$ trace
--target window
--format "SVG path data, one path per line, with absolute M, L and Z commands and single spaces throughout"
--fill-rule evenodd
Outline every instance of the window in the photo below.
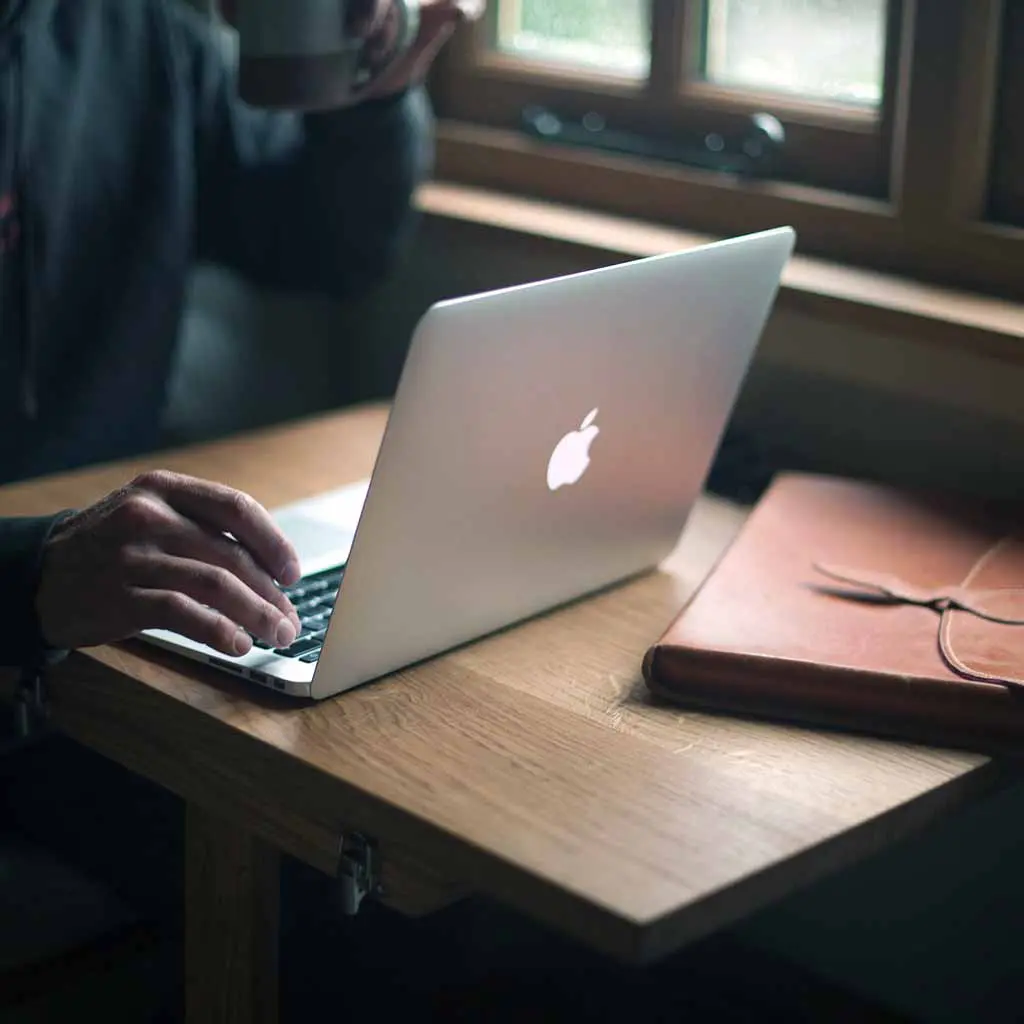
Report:
M 882 0 L 820 0 L 810 3 L 792 0 L 770 3 L 750 2 L 746 0 L 709 0 L 706 6 L 704 33 L 700 47 L 701 69 L 706 80 L 722 85 L 803 97 L 812 100 L 878 110 L 882 98 L 886 33 L 886 3 Z
M 431 86 L 440 118 L 439 173 L 445 178 L 726 235 L 790 222 L 798 229 L 802 251 L 944 283 L 1015 297 L 1024 297 L 1024 233 L 1013 226 L 1024 224 L 1024 70 L 1010 54 L 1024 54 L 1024 4 L 1017 0 L 638 0 L 491 0 L 485 21 L 455 40 L 438 64 Z
M 531 127 L 538 133 L 558 119 L 563 139 L 583 138 L 595 147 L 652 154 L 715 166 L 742 154 L 749 136 L 758 134 L 751 116 L 766 112 L 778 120 L 786 138 L 774 171 L 779 178 L 871 196 L 882 196 L 888 152 L 884 96 L 887 82 L 889 47 L 898 41 L 897 0 L 623 0 L 493 0 L 475 39 L 462 39 L 439 82 L 443 114 L 465 121 L 521 130 L 532 112 L 545 118 Z M 775 45 L 786 39 L 796 40 L 793 46 Z
M 647 79 L 650 69 L 650 32 L 647 5 L 641 0 L 589 0 L 585 3 L 560 3 L 556 0 L 520 0 L 497 6 L 496 43 L 499 51 L 527 60 L 536 60 L 554 65 L 600 71 L 635 80 Z

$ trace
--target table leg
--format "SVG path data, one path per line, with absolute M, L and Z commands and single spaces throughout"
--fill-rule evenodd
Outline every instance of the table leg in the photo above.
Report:
M 185 876 L 185 1017 L 188 1024 L 274 1024 L 278 1019 L 278 964 L 279 856 L 276 850 L 250 834 L 189 804 L 186 813 Z

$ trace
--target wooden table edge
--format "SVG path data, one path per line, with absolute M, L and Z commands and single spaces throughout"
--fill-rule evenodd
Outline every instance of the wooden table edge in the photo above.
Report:
M 384 866 L 385 902 L 402 912 L 421 915 L 474 892 L 505 903 L 622 962 L 650 963 L 864 858 L 865 843 L 876 851 L 927 826 L 950 810 L 1009 781 L 1012 775 L 1005 761 L 990 759 L 920 796 L 790 857 L 781 859 L 727 887 L 655 918 L 632 919 L 533 874 L 405 809 L 391 805 L 247 733 L 210 718 L 202 709 L 167 699 L 147 685 L 105 663 L 111 649 L 72 654 L 54 682 L 51 709 L 53 724 L 67 735 L 176 794 L 189 804 L 332 877 L 337 874 L 342 837 L 353 832 L 368 836 L 378 845 Z M 249 773 L 247 779 L 213 780 L 202 765 L 207 744 L 215 744 L 223 760 L 225 743 L 236 746 L 231 761 Z M 193 770 L 179 758 L 153 760 L 154 743 L 167 747 L 172 732 L 198 762 Z M 160 728 L 148 734 L 140 729 L 139 701 L 160 716 Z M 238 798 L 242 788 L 259 807 L 251 808 Z M 413 894 L 407 902 L 394 896 L 404 891 Z M 124 723 L 117 712 L 131 707 Z M 133 725 L 127 742 L 126 721 Z

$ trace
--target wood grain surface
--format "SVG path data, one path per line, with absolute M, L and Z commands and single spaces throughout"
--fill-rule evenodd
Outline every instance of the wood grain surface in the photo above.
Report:
M 279 857 L 277 851 L 252 835 L 190 804 L 186 817 L 186 934 L 185 938 L 186 1018 L 189 1024 L 271 1024 L 278 1020 L 278 969 Z
M 330 873 L 336 869 L 340 835 L 349 828 L 377 839 L 394 892 L 419 909 L 469 888 L 488 893 L 610 953 L 635 960 L 658 956 L 869 854 L 1004 777 L 1003 768 L 983 756 L 679 711 L 652 700 L 640 678 L 641 658 L 692 594 L 743 523 L 744 511 L 709 497 L 698 504 L 679 548 L 660 571 L 321 704 L 297 704 L 137 643 L 79 652 L 54 673 L 52 688 L 54 722 L 83 742 L 177 792 L 210 813 Z M 0 514 L 27 513 L 82 504 L 110 490 L 141 468 L 160 465 L 240 486 L 271 507 L 369 474 L 386 420 L 385 408 L 367 407 L 182 451 L 0 490 Z

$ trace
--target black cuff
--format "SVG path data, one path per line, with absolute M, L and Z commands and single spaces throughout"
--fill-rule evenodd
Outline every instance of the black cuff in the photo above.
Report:
M 0 520 L 0 664 L 21 668 L 27 671 L 36 670 L 60 660 L 67 653 L 48 647 L 43 638 L 36 608 L 36 599 L 45 547 L 55 527 L 73 513 L 69 510 L 54 516 Z

